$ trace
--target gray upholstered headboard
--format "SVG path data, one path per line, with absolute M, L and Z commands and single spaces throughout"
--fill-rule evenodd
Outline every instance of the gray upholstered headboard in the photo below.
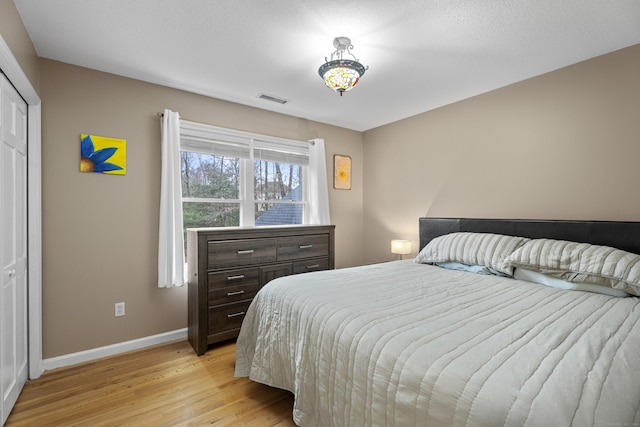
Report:
M 640 222 L 588 221 L 548 220 L 530 220 L 455 218 L 436 218 L 424 217 L 419 219 L 420 250 L 424 247 L 429 241 L 438 236 L 454 232 L 483 232 L 535 238 L 545 238 L 574 241 L 614 247 L 634 253 L 640 254 Z

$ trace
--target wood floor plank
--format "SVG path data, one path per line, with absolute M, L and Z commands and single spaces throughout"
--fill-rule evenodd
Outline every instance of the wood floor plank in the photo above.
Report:
M 292 419 L 293 395 L 289 392 L 253 382 L 246 378 L 233 378 L 235 362 L 235 344 L 232 340 L 212 346 L 205 355 L 198 357 L 186 341 L 181 340 L 86 363 L 45 372 L 40 378 L 27 383 L 6 423 L 5 427 L 36 426 L 187 426 L 213 425 L 220 426 L 295 426 Z

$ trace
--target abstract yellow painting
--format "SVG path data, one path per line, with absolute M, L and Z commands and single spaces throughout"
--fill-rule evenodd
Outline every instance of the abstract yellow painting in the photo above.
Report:
M 338 189 L 351 190 L 351 168 L 352 160 L 350 156 L 340 155 L 335 154 L 334 157 L 334 188 Z
M 80 166 L 80 172 L 94 172 L 107 174 L 126 175 L 126 140 L 86 134 L 81 134 L 80 155 L 81 153 Z

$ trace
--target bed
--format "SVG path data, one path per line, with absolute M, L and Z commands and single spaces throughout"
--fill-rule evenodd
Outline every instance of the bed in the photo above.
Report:
M 261 289 L 249 308 L 236 343 L 236 375 L 293 392 L 294 396 L 293 420 L 300 426 L 615 426 L 640 424 L 640 297 L 640 222 L 492 220 L 478 219 L 420 218 L 420 254 L 413 259 L 278 278 Z

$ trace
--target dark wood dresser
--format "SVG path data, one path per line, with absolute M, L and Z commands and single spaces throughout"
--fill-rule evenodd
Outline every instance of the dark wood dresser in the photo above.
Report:
M 188 340 L 198 355 L 204 354 L 209 344 L 236 337 L 238 333 L 248 307 L 258 290 L 272 279 L 288 275 L 335 268 L 334 253 L 334 225 L 322 226 L 250 227 L 196 228 L 187 230 L 188 290 Z

